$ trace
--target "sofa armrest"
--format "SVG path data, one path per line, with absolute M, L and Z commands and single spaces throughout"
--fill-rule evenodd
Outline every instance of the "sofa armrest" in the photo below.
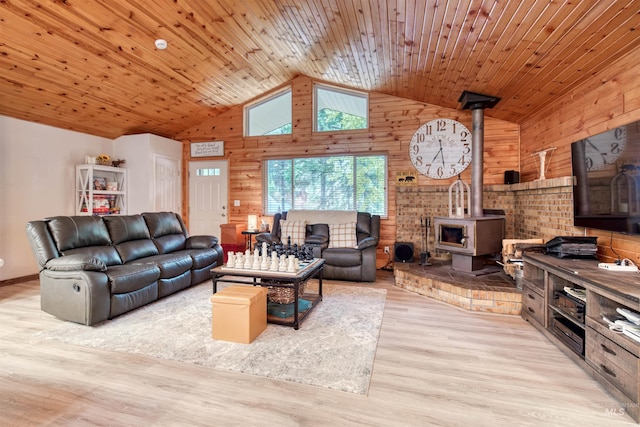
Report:
M 213 248 L 218 242 L 218 238 L 214 236 L 206 235 L 198 235 L 196 236 L 191 236 L 186 239 L 185 246 L 188 249 L 204 249 Z
M 272 233 L 264 233 L 256 234 L 255 239 L 257 243 L 261 243 L 265 242 L 269 244 L 276 243 L 280 243 L 280 239 L 275 235 Z
M 76 254 L 54 258 L 48 261 L 45 265 L 45 269 L 52 271 L 92 271 L 103 272 L 107 270 L 107 267 L 104 262 L 97 258 L 89 255 L 77 254 Z
M 107 320 L 110 316 L 111 296 L 108 276 L 103 272 L 77 270 L 73 271 L 61 271 L 43 270 L 40 274 L 40 304 L 42 310 L 64 320 L 90 325 Z
M 366 237 L 358 243 L 357 248 L 357 249 L 362 250 L 373 246 L 373 247 L 377 246 L 378 242 L 377 238 L 371 237 Z

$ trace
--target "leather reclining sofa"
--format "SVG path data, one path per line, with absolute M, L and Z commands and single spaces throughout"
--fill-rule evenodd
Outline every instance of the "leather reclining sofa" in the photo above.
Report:
M 313 246 L 314 257 L 325 259 L 323 278 L 338 280 L 372 282 L 376 280 L 376 252 L 380 234 L 380 216 L 364 212 L 357 212 L 357 219 L 355 223 L 356 244 L 352 247 L 330 247 L 330 226 L 326 223 L 322 223 L 316 220 L 320 215 L 328 219 L 339 213 L 335 211 L 315 211 L 312 220 L 306 222 L 304 244 Z M 274 214 L 272 231 L 268 233 L 263 233 L 256 235 L 257 244 L 263 242 L 288 244 L 288 236 L 282 236 L 280 220 L 287 221 L 287 212 Z M 300 214 L 295 217 L 300 219 Z
M 29 222 L 26 227 L 29 240 L 40 271 L 41 303 L 42 310 L 64 320 L 90 325 L 112 318 L 210 278 L 210 270 L 223 261 L 223 251 L 215 236 L 189 236 L 183 221 L 178 214 L 170 212 L 158 212 L 121 216 L 60 216 Z

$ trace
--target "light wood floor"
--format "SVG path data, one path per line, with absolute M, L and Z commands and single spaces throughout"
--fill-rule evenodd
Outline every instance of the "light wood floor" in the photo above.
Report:
M 593 380 L 520 317 L 470 313 L 393 287 L 392 273 L 381 271 L 375 285 L 389 290 L 369 393 L 365 396 L 239 374 L 186 364 L 32 339 L 35 333 L 61 322 L 40 310 L 38 281 L 22 283 L 0 288 L 0 426 L 279 426 L 572 426 L 609 426 L 636 425 L 628 415 L 620 414 L 620 406 Z

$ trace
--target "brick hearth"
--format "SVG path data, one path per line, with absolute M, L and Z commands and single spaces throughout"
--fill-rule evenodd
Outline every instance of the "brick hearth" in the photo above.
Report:
M 396 263 L 394 268 L 395 286 L 426 296 L 472 311 L 502 314 L 520 315 L 522 298 L 521 291 L 516 288 L 515 281 L 508 275 L 501 271 L 494 273 L 477 276 L 453 270 L 449 261 L 432 261 L 432 266 L 422 266 L 416 263 Z
M 484 185 L 483 198 L 484 209 L 502 209 L 507 217 L 505 239 L 529 239 L 536 238 L 547 241 L 558 235 L 577 235 L 579 230 L 572 225 L 572 195 L 573 177 L 561 177 L 550 179 L 507 185 Z M 432 265 L 423 267 L 416 263 L 396 264 L 394 270 L 396 286 L 458 306 L 466 310 L 519 315 L 521 308 L 521 292 L 516 288 L 514 280 L 503 272 L 477 276 L 452 270 L 450 262 L 436 261 Z M 448 215 L 448 186 L 416 186 L 397 187 L 396 208 L 396 242 L 413 243 L 416 254 L 431 250 L 436 256 L 433 223 L 434 217 Z M 431 221 L 428 241 L 425 246 L 425 230 L 422 225 L 427 219 Z

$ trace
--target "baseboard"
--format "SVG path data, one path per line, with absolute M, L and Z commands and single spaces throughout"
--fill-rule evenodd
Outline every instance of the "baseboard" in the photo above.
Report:
M 32 275 L 24 276 L 0 281 L 0 287 L 12 285 L 14 284 L 26 282 L 39 279 L 39 275 L 38 274 L 34 274 Z

